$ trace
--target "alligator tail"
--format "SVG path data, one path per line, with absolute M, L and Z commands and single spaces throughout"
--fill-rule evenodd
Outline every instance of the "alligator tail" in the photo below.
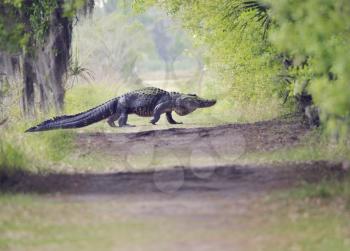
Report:
M 47 120 L 43 122 L 36 126 L 29 128 L 24 132 L 34 132 L 51 130 L 58 129 L 78 128 L 87 126 L 94 123 L 102 120 L 110 116 L 115 113 L 117 108 L 118 98 L 113 99 L 108 101 L 96 107 L 81 113 L 73 115 L 65 115 L 52 118 L 54 119 Z

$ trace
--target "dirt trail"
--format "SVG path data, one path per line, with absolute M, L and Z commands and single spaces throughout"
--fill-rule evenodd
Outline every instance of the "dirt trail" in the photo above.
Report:
M 271 165 L 249 165 L 241 166 L 230 163 L 246 152 L 263 152 L 299 144 L 301 139 L 310 131 L 300 120 L 273 120 L 251 124 L 238 124 L 204 128 L 172 128 L 164 130 L 150 130 L 126 133 L 79 133 L 75 144 L 87 154 L 97 151 L 117 158 L 116 167 L 128 165 L 124 172 L 119 167 L 116 172 L 102 173 L 67 174 L 61 173 L 42 175 L 23 174 L 4 184 L 2 190 L 14 192 L 35 193 L 44 194 L 59 200 L 86 203 L 86 207 L 95 208 L 96 214 L 105 217 L 128 219 L 157 223 L 157 227 L 151 230 L 163 235 L 150 246 L 142 247 L 149 250 L 254 250 L 259 244 L 260 239 L 253 239 L 258 226 L 263 226 L 262 220 L 266 221 L 275 209 L 270 205 L 266 207 L 261 200 L 272 191 L 293 187 L 303 182 L 315 182 L 330 176 L 342 176 L 343 172 L 339 165 L 325 162 L 295 163 L 287 163 Z M 132 163 L 146 163 L 141 171 L 133 168 Z M 137 243 L 131 243 L 127 250 L 142 250 Z M 133 157 L 143 155 L 140 160 Z M 140 230 L 139 234 L 146 234 Z
M 145 130 L 133 133 L 83 133 L 78 136 L 77 145 L 97 151 L 119 154 L 125 152 L 129 152 L 131 147 L 139 145 L 141 151 L 149 147 L 158 149 L 164 151 L 171 151 L 184 149 L 185 151 L 197 149 L 203 149 L 210 145 L 216 149 L 221 149 L 225 150 L 226 145 L 228 150 L 232 150 L 231 146 L 237 146 L 237 141 L 240 140 L 238 147 L 244 147 L 244 151 L 254 152 L 257 151 L 267 151 L 297 144 L 305 135 L 309 130 L 307 126 L 301 121 L 297 119 L 290 120 L 275 120 L 260 122 L 249 124 L 232 124 L 213 127 L 187 128 L 171 128 L 163 130 Z
M 269 165 L 235 165 L 229 162 L 238 158 L 243 154 L 249 152 L 262 152 L 299 144 L 300 139 L 309 131 L 306 125 L 297 119 L 267 121 L 251 124 L 236 124 L 213 127 L 195 128 L 173 128 L 162 130 L 152 130 L 128 133 L 80 133 L 77 138 L 76 145 L 87 152 L 99 151 L 105 154 L 119 157 L 117 166 L 128 165 L 128 168 L 120 169 L 116 172 L 102 173 L 66 174 L 62 173 L 42 175 L 21 174 L 9 184 L 4 184 L 3 189 L 13 191 L 45 193 L 60 193 L 74 195 L 116 195 L 120 196 L 141 195 L 161 196 L 163 194 L 194 196 L 198 193 L 211 193 L 235 196 L 248 193 L 257 194 L 274 189 L 288 187 L 306 181 L 318 181 L 326 177 L 340 174 L 342 170 L 339 165 L 323 162 L 299 163 L 288 163 Z M 147 163 L 146 169 L 138 170 L 133 168 L 130 157 L 142 155 L 152 158 L 142 158 L 139 163 Z M 163 158 L 167 161 L 158 163 L 159 157 Z M 175 154 L 176 159 L 168 158 Z M 201 160 L 204 157 L 204 166 Z M 211 155 L 211 159 L 206 158 Z

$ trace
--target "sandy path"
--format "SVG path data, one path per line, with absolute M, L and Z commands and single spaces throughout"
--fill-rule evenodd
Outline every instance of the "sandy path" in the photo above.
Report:
M 130 169 L 132 170 L 104 173 L 66 174 L 62 173 L 42 175 L 21 174 L 9 183 L 3 185 L 3 190 L 18 192 L 45 194 L 66 201 L 77 201 L 89 205 L 97 203 L 101 206 L 96 209 L 96 214 L 108 216 L 137 219 L 160 223 L 162 230 L 159 232 L 168 231 L 156 244 L 147 247 L 148 250 L 250 250 L 257 245 L 257 241 L 251 240 L 248 232 L 254 231 L 255 224 L 260 224 L 260 215 L 264 216 L 274 213 L 272 209 L 263 204 L 262 200 L 273 191 L 292 187 L 304 182 L 313 182 L 335 175 L 342 176 L 343 172 L 338 165 L 325 162 L 295 163 L 288 163 L 272 165 L 248 165 L 242 166 L 230 164 L 232 156 L 239 157 L 242 153 L 267 151 L 297 144 L 308 131 L 307 127 L 299 121 L 284 121 L 276 120 L 251 124 L 226 125 L 207 128 L 176 128 L 116 134 L 82 133 L 77 136 L 77 145 L 86 152 L 97 151 L 119 157 L 119 165 L 132 164 L 133 156 L 152 154 L 152 158 L 141 158 L 141 162 L 148 162 L 143 170 Z M 134 245 L 128 250 L 143 250 Z M 169 160 L 169 154 L 178 156 Z M 212 155 L 211 161 L 204 156 Z M 157 161 L 164 156 L 165 162 Z

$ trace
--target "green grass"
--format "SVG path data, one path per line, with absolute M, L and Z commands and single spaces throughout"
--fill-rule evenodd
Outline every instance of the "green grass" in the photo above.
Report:
M 317 161 L 321 160 L 328 161 L 336 161 L 334 162 L 345 160 L 349 158 L 349 149 L 346 149 L 339 146 L 336 146 L 328 148 L 327 146 L 319 145 L 305 145 L 293 147 L 284 148 L 266 152 L 249 152 L 242 156 L 239 160 L 240 163 L 245 164 L 255 163 L 260 164 L 276 163 L 287 162 L 294 162 Z
M 275 191 L 266 202 L 270 204 L 279 204 L 274 209 L 274 216 L 269 216 L 272 218 L 264 231 L 273 242 L 268 244 L 264 250 L 279 250 L 277 251 L 288 250 L 327 251 L 350 250 L 350 177 L 348 174 L 341 180 L 332 178 L 316 183 L 306 183 L 296 187 L 282 191 Z
M 276 193 L 277 197 L 282 200 L 290 200 L 310 202 L 315 202 L 321 203 L 327 205 L 338 205 L 340 210 L 342 208 L 346 213 L 350 213 L 350 174 L 343 174 L 341 179 L 334 177 L 328 178 L 316 183 L 304 183 L 297 187 L 294 187 L 286 191 Z
M 246 152 L 238 161 L 242 164 L 249 164 L 253 163 L 260 164 L 268 164 L 288 162 L 297 162 L 320 161 L 342 162 L 350 160 L 350 149 L 346 143 L 332 142 L 329 137 L 323 134 L 322 129 L 314 129 L 306 134 L 300 141 L 299 143 L 294 146 L 284 147 L 269 151 L 251 152 Z
M 325 203 L 289 197 L 271 197 L 262 201 L 258 198 L 258 204 L 252 205 L 244 212 L 227 214 L 228 207 L 223 209 L 223 215 L 188 211 L 170 216 L 160 209 L 164 208 L 157 204 L 151 205 L 136 199 L 138 202 L 120 199 L 112 200 L 108 198 L 89 198 L 78 200 L 58 196 L 18 195 L 1 194 L 0 199 L 0 250 L 66 250 L 71 251 L 83 249 L 88 250 L 140 250 L 141 248 L 149 250 L 180 249 L 186 247 L 236 247 L 240 250 L 285 251 L 291 250 L 320 251 L 345 251 L 350 249 L 350 213 L 339 203 Z M 174 204 L 177 200 L 173 202 L 163 201 L 169 206 Z M 153 213 L 148 212 L 150 208 L 155 209 Z M 226 219 L 222 223 L 219 219 Z
M 154 241 L 156 237 L 153 229 L 155 224 L 130 218 L 126 219 L 112 213 L 107 214 L 103 213 L 117 206 L 112 203 L 92 203 L 64 201 L 31 195 L 0 195 L 1 208 L 0 213 L 0 249 L 5 250 L 110 250 L 116 246 L 122 250 L 131 246 L 140 245 Z
M 317 251 L 345 251 L 350 249 L 350 240 L 349 236 L 350 230 L 350 218 L 348 213 L 343 213 L 330 209 L 325 209 L 321 210 L 313 208 L 303 209 L 298 209 L 295 211 L 290 207 L 285 209 L 288 213 L 276 217 L 276 221 L 266 228 L 264 230 L 268 240 L 268 244 L 262 250 L 277 251 L 294 250 Z

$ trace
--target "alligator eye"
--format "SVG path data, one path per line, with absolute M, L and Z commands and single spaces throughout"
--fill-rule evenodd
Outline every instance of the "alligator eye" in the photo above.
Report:
M 198 96 L 195 94 L 187 94 L 190 96 Z

